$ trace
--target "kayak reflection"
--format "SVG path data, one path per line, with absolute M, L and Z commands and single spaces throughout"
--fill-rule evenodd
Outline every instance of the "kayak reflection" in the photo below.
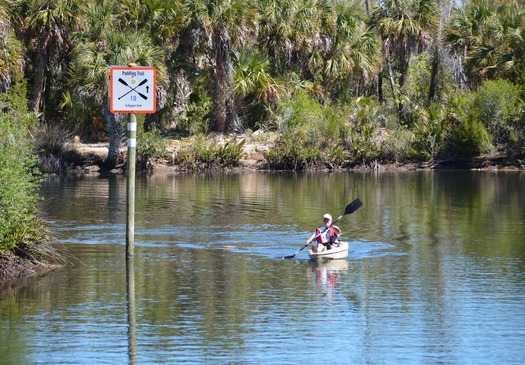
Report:
M 308 280 L 314 283 L 316 287 L 322 294 L 326 295 L 330 302 L 332 301 L 334 292 L 338 285 L 340 275 L 342 271 L 348 270 L 349 266 L 349 262 L 345 259 L 338 260 L 334 260 L 322 261 L 321 262 L 310 260 L 308 263 L 307 276 Z

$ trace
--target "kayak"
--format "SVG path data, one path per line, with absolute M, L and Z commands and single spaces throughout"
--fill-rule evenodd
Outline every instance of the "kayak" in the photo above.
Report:
M 343 259 L 348 256 L 348 242 L 341 242 L 336 245 L 332 245 L 332 248 L 318 253 L 311 250 L 309 250 L 309 255 L 310 259 L 315 261 L 324 260 Z

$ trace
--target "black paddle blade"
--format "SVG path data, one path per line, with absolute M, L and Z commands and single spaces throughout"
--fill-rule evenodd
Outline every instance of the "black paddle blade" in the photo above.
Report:
M 292 255 L 284 256 L 283 259 L 292 259 L 301 251 L 305 248 L 307 247 L 305 246 L 302 247 L 302 248 L 298 250 Z
M 363 205 L 359 198 L 357 198 L 349 204 L 348 205 L 345 209 L 344 215 L 349 214 L 350 214 L 354 212 Z

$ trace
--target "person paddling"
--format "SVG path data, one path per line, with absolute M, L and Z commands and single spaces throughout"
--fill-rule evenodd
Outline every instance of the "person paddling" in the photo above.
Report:
M 312 251 L 317 252 L 321 252 L 331 248 L 331 245 L 339 242 L 338 238 L 340 237 L 341 231 L 338 226 L 332 225 L 332 217 L 329 213 L 323 215 L 323 226 L 317 228 L 310 238 L 307 239 L 305 246 L 310 245 L 315 239 L 317 242 L 317 244 Z

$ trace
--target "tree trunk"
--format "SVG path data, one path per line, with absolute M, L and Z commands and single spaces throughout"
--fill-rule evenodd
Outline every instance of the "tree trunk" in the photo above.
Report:
M 432 63 L 431 76 L 429 88 L 428 101 L 431 101 L 435 99 L 439 99 L 439 95 L 436 96 L 438 85 L 440 73 L 440 68 L 442 61 L 441 57 L 442 57 L 440 46 L 440 42 L 442 30 L 445 24 L 447 24 L 450 18 L 453 7 L 453 0 L 440 0 L 439 5 L 443 10 L 441 11 L 440 20 L 437 32 L 433 36 L 433 56 Z
M 43 92 L 44 94 L 46 75 L 46 70 L 48 59 L 48 45 L 50 38 L 49 34 L 42 42 L 39 47 L 36 57 L 36 68 L 34 78 L 34 83 L 32 89 L 32 95 L 29 107 L 31 111 L 39 112 L 41 105 Z
M 377 88 L 377 92 L 379 103 L 383 104 L 383 82 L 384 72 L 384 68 L 382 68 L 378 75 Z
M 439 65 L 440 61 L 439 56 L 440 58 L 438 46 L 439 45 L 435 44 L 434 49 L 432 63 L 431 75 L 429 89 L 428 97 L 428 101 L 432 101 L 435 97 L 437 86 L 438 81 Z
M 395 84 L 394 77 L 391 64 L 389 58 L 386 58 L 387 68 L 388 71 L 390 84 L 394 97 L 396 100 L 398 112 L 398 118 L 401 123 L 402 117 L 403 105 L 399 95 L 400 93 Z
M 235 88 L 234 66 L 228 54 L 227 61 L 225 64 L 226 70 L 226 87 L 225 91 L 226 97 L 226 108 L 227 132 L 238 133 L 242 131 L 242 128 L 238 114 L 237 106 L 235 102 L 236 98 L 235 99 L 234 86 Z
M 399 88 L 401 89 L 404 85 L 408 71 L 411 53 L 410 49 L 408 45 L 408 39 L 407 41 L 403 35 L 399 42 L 399 57 L 398 61 L 399 65 Z
M 226 28 L 223 24 L 214 29 L 213 44 L 214 46 L 215 62 L 213 70 L 215 93 L 215 123 L 217 131 L 222 132 L 240 132 L 242 128 L 239 121 L 237 109 L 235 104 L 234 89 L 234 79 L 233 64 L 230 55 L 230 46 L 231 40 Z
M 214 82 L 215 126 L 216 130 L 223 133 L 226 131 L 227 123 L 226 98 L 226 94 L 225 90 L 227 86 L 226 67 L 226 61 L 229 45 L 226 31 L 222 25 L 220 25 L 214 29 L 213 40 L 214 59 L 213 76 Z
M 186 114 L 188 110 L 189 105 L 190 97 L 192 93 L 192 86 L 188 79 L 186 71 L 183 69 L 178 69 L 175 74 L 174 91 L 173 89 L 174 97 L 172 112 L 174 116 L 175 125 L 172 125 L 172 127 L 176 127 L 177 123 L 184 119 Z
M 387 57 L 386 59 L 387 69 L 388 73 L 390 86 L 393 94 L 397 99 L 397 91 L 395 85 L 394 76 L 392 70 L 391 64 L 389 59 Z
M 121 114 L 114 114 L 109 111 L 109 108 L 105 108 L 104 115 L 105 116 L 107 133 L 110 141 L 109 144 L 107 157 L 105 161 L 105 165 L 110 169 L 115 168 L 117 163 L 121 146 L 124 139 L 125 134 L 125 130 L 124 125 L 125 116 Z

